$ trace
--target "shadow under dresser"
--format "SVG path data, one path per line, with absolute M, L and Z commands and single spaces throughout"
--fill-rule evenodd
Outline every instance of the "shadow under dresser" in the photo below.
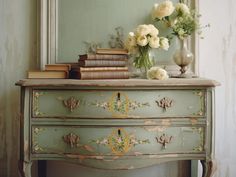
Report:
M 214 166 L 214 87 L 220 84 L 214 81 L 198 78 L 193 79 L 169 79 L 164 81 L 136 79 L 120 80 L 81 80 L 59 79 L 29 79 L 21 80 L 15 84 L 21 87 L 21 112 L 20 153 L 19 169 L 22 175 L 26 177 L 31 177 L 31 167 L 32 161 L 41 160 L 61 160 L 95 168 L 106 169 L 133 169 L 146 167 L 164 162 L 182 160 L 201 160 L 203 168 L 203 177 L 212 177 Z

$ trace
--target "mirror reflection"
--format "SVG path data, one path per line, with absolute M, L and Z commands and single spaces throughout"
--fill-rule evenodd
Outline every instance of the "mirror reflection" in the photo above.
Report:
M 161 0 L 58 0 L 57 5 L 57 62 L 76 62 L 78 59 L 78 55 L 86 53 L 92 45 L 102 47 L 113 47 L 118 44 L 114 41 L 117 36 L 124 40 L 129 32 L 134 30 L 137 25 L 142 24 L 147 24 L 152 23 L 151 15 L 150 15 L 152 7 L 156 3 L 161 2 Z M 160 50 L 156 52 L 157 59 L 159 63 L 173 63 L 172 58 L 173 52 L 177 46 L 172 44 L 168 52 Z M 165 35 L 164 30 L 160 28 L 162 35 Z

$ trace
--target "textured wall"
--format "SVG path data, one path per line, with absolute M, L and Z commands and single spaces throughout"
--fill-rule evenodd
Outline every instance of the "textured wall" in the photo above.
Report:
M 14 86 L 14 83 L 18 80 L 25 77 L 26 72 L 29 68 L 34 69 L 37 63 L 36 60 L 36 0 L 0 0 L 0 177 L 18 177 L 17 164 L 19 145 L 19 87 Z
M 218 162 L 218 168 L 215 177 L 236 177 L 236 153 L 235 151 L 236 143 L 235 139 L 236 131 L 236 52 L 235 48 L 236 44 L 236 1 L 232 0 L 223 1 L 221 0 L 205 0 L 200 2 L 200 11 L 203 16 L 202 23 L 211 23 L 211 28 L 204 30 L 205 39 L 200 41 L 200 57 L 199 62 L 200 76 L 210 78 L 220 81 L 222 86 L 217 88 L 216 95 L 216 158 Z M 0 177 L 18 177 L 17 166 L 19 139 L 18 132 L 19 134 L 19 88 L 14 86 L 15 81 L 25 77 L 26 72 L 29 68 L 33 69 L 37 66 L 36 55 L 36 0 L 0 0 Z M 137 176 L 148 172 L 149 176 L 167 177 L 176 175 L 176 167 L 175 163 L 169 164 L 170 170 L 164 165 L 161 165 L 156 168 L 151 167 L 144 170 L 140 170 L 136 175 L 133 171 L 127 172 L 122 172 L 123 177 Z M 71 171 L 79 172 L 73 176 L 81 177 L 86 169 L 84 168 L 77 169 L 77 166 L 71 165 L 69 166 L 62 163 L 52 163 L 48 165 L 55 170 L 65 166 L 67 170 L 62 172 L 66 175 L 71 174 Z M 96 170 L 92 170 L 89 174 L 98 174 Z M 51 177 L 55 177 L 52 171 L 49 171 Z M 114 177 L 114 175 L 107 173 L 110 177 Z
M 224 1 L 220 0 L 205 0 L 200 2 L 200 12 L 202 15 L 202 24 L 210 23 L 212 27 L 204 30 L 205 39 L 200 40 L 200 58 L 199 62 L 200 74 L 203 77 L 211 78 L 221 82 L 222 86 L 217 88 L 216 93 L 216 159 L 218 163 L 218 169 L 214 177 L 232 177 L 236 176 L 236 150 L 235 152 L 236 143 L 235 139 L 236 135 L 236 1 L 232 0 L 228 0 Z

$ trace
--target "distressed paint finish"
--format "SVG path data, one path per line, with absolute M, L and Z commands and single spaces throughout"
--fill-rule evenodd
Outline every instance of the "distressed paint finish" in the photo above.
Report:
M 100 118 L 104 119 L 119 118 L 144 118 L 144 119 L 156 117 L 192 117 L 199 118 L 205 116 L 205 91 L 198 89 L 194 90 L 188 89 L 182 90 L 177 88 L 174 90 L 166 90 L 162 89 L 157 92 L 153 89 L 144 91 L 140 89 L 136 90 L 133 88 L 129 90 L 121 90 L 125 88 L 120 88 L 120 90 L 114 89 L 112 90 L 108 87 L 102 87 L 92 91 L 91 88 L 76 90 L 59 90 L 35 89 L 33 92 L 33 100 L 32 105 L 33 113 L 33 117 L 38 118 L 48 117 L 71 118 Z M 73 97 L 80 105 L 75 107 L 72 112 L 65 104 L 65 100 L 69 100 Z M 171 107 L 167 108 L 166 101 L 171 98 Z M 147 100 L 142 100 L 144 96 Z M 166 98 L 164 103 L 163 98 Z M 136 80 L 130 80 L 131 82 Z M 162 106 L 159 104 L 165 104 Z M 162 107 L 166 107 L 166 109 Z
M 100 126 L 89 127 L 85 126 L 73 126 L 73 128 L 62 126 L 38 126 L 33 128 L 32 150 L 34 154 L 39 154 L 35 156 L 40 157 L 40 154 L 53 154 L 49 156 L 52 157 L 54 153 L 58 157 L 62 154 L 71 154 L 72 156 L 77 154 L 87 156 L 93 156 L 97 155 L 108 156 L 112 155 L 115 156 L 137 156 L 151 154 L 159 154 L 174 153 L 178 154 L 185 153 L 194 153 L 203 154 L 205 149 L 195 150 L 196 148 L 203 146 L 204 140 L 202 136 L 203 132 L 203 128 L 193 128 L 188 124 L 181 127 L 170 127 L 162 132 L 149 132 L 147 127 L 129 127 L 127 122 L 126 126 L 118 128 L 106 125 L 106 127 Z M 169 143 L 164 150 L 162 145 L 156 140 L 164 134 L 172 136 L 173 140 Z M 72 146 L 64 141 L 64 137 L 71 134 L 79 137 L 79 141 Z M 135 162 L 130 161 L 133 165 L 136 169 Z M 118 167 L 113 164 L 114 168 Z
M 236 114 L 235 108 L 236 102 L 236 72 L 235 68 L 236 64 L 235 44 L 236 46 L 235 22 L 236 2 L 232 0 L 226 1 L 218 1 L 209 0 L 205 1 L 199 1 L 202 24 L 212 23 L 209 29 L 204 30 L 204 40 L 200 40 L 200 56 L 199 61 L 200 75 L 206 77 L 213 78 L 221 82 L 222 86 L 217 89 L 216 95 L 217 99 L 216 104 L 216 157 L 218 160 L 218 169 L 213 177 L 232 177 L 236 176 L 235 166 L 236 162 L 236 154 L 233 148 L 236 146 L 235 141 L 232 141 L 230 137 L 235 136 L 236 128 L 236 124 L 235 120 Z M 26 70 L 31 69 L 35 69 L 36 63 L 34 48 L 36 36 L 36 0 L 0 0 L 0 24 L 1 28 L 0 35 L 0 95 L 0 137 L 2 143 L 0 147 L 0 176 L 13 177 L 18 177 L 16 157 L 18 151 L 18 147 L 12 146 L 13 142 L 19 141 L 16 122 L 11 120 L 18 120 L 18 103 L 19 89 L 16 89 L 13 85 L 15 81 L 25 77 Z M 128 176 L 143 177 L 147 172 L 150 176 L 161 177 L 166 176 L 176 177 L 177 169 L 176 163 L 168 163 L 168 165 L 162 164 L 158 166 L 134 171 L 121 171 L 119 176 Z M 74 165 L 69 165 L 62 162 L 49 163 L 49 177 L 62 176 L 68 176 L 68 172 L 73 177 L 82 176 L 88 169 L 83 167 L 79 168 Z M 96 177 L 105 176 L 114 177 L 114 171 L 103 172 L 95 169 L 90 169 L 88 175 Z M 63 169 L 62 171 L 53 169 Z M 16 73 L 14 75 L 8 73 Z M 221 142 L 224 138 L 224 143 Z
M 95 81 L 90 85 L 77 87 L 84 82 L 78 80 L 76 84 L 70 84 L 70 80 L 66 81 L 63 85 L 55 87 L 53 81 L 45 87 L 46 80 L 41 80 L 42 86 L 38 85 L 22 86 L 23 91 L 21 97 L 24 102 L 22 114 L 23 114 L 21 127 L 23 136 L 21 143 L 21 161 L 28 164 L 33 160 L 63 160 L 91 167 L 105 169 L 115 169 L 119 170 L 124 169 L 128 170 L 151 166 L 160 163 L 181 160 L 202 160 L 210 165 L 210 161 L 214 159 L 213 151 L 214 143 L 213 123 L 212 104 L 215 82 L 207 82 L 212 84 L 210 87 L 199 84 L 194 87 L 190 84 L 197 85 L 196 82 L 202 82 L 202 79 L 195 79 L 189 80 L 189 87 L 183 79 L 179 79 L 179 85 L 175 86 L 166 84 L 164 89 L 158 80 L 154 85 L 150 85 L 147 80 L 143 80 L 138 87 L 129 88 L 126 85 L 136 81 L 131 79 L 122 82 L 118 90 L 112 86 L 102 85 L 104 81 Z M 118 118 L 109 113 L 110 109 L 101 112 L 90 105 L 94 100 L 101 102 L 108 100 L 117 106 L 127 105 L 133 100 L 137 103 L 144 103 L 148 102 L 149 106 L 144 108 L 142 112 L 136 109 L 127 117 Z M 71 98 L 80 102 L 78 110 L 71 111 L 64 107 L 64 100 L 71 100 Z M 170 107 L 169 103 L 163 107 L 158 108 L 156 99 L 160 100 L 167 97 L 172 99 L 174 107 Z M 203 165 L 204 169 L 203 177 L 210 176 L 212 172 L 208 165 Z M 23 82 L 17 82 L 18 85 L 30 84 L 34 80 L 26 80 Z M 119 112 L 122 110 L 117 107 L 114 110 Z M 35 112 L 43 112 L 43 114 L 35 114 Z M 194 114 L 200 110 L 201 114 Z M 94 83 L 100 85 L 94 87 Z M 193 125 L 193 119 L 197 119 Z M 28 173 L 28 169 L 22 172 Z M 186 85 L 182 87 L 184 81 Z M 165 106 L 170 108 L 165 110 Z

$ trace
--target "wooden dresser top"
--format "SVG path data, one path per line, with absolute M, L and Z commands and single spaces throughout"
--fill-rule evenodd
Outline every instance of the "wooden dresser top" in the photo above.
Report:
M 174 86 L 181 87 L 213 87 L 221 85 L 217 81 L 201 78 L 184 79 L 176 78 L 169 78 L 171 79 L 163 80 L 158 80 L 136 79 L 130 79 L 108 80 L 85 80 L 63 79 L 25 79 L 21 80 L 16 83 L 17 86 L 28 87 L 34 87 L 38 86 L 43 87 L 61 87 L 65 86 L 76 87 L 84 86 L 105 87 L 171 87 L 176 87 Z

